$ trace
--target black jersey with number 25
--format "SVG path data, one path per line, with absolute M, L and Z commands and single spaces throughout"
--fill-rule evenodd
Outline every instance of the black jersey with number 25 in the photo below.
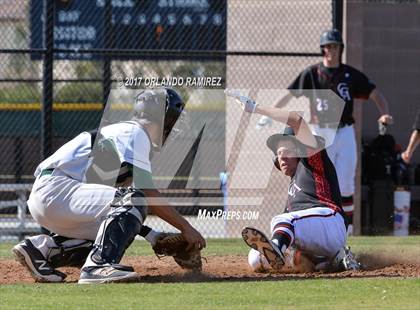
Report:
M 354 123 L 353 112 L 353 99 L 367 99 L 372 91 L 376 86 L 360 71 L 346 64 L 341 64 L 336 68 L 331 68 L 325 67 L 322 63 L 318 63 L 309 67 L 300 73 L 288 88 L 294 96 L 299 97 L 303 95 L 309 97 L 304 90 L 329 89 L 333 91 L 345 101 L 344 107 L 340 122 L 342 126 Z M 317 109 L 317 100 L 315 91 L 315 96 L 312 95 L 310 99 L 311 103 L 311 110 L 312 116 L 317 115 L 322 117 L 320 109 Z

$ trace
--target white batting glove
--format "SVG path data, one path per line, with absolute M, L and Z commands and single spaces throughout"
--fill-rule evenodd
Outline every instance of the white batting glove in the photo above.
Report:
M 256 129 L 261 130 L 264 126 L 271 127 L 273 122 L 273 121 L 270 117 L 266 116 L 262 116 L 257 123 L 256 128 Z
M 232 97 L 236 99 L 236 102 L 240 103 L 242 107 L 244 110 L 245 111 L 249 113 L 254 113 L 256 108 L 257 104 L 255 101 L 248 97 L 241 95 L 238 91 L 234 90 L 227 89 L 226 88 L 225 93 L 227 96 Z

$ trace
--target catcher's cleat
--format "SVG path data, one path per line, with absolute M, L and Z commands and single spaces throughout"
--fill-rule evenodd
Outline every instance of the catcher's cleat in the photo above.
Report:
M 279 270 L 284 266 L 285 262 L 285 258 L 283 254 L 280 250 L 277 245 L 270 240 L 260 231 L 254 228 L 247 227 L 242 230 L 242 237 L 247 245 L 261 253 L 267 260 L 271 267 L 275 270 Z
M 52 268 L 39 250 L 32 244 L 30 240 L 27 239 L 13 247 L 12 251 L 17 261 L 23 266 L 27 268 L 36 282 L 63 282 L 67 275 L 63 273 Z
M 133 271 L 132 267 L 114 264 L 113 265 L 84 267 L 81 272 L 81 274 L 78 283 L 81 284 L 90 284 L 113 283 L 126 283 L 133 282 L 139 280 L 140 275 Z

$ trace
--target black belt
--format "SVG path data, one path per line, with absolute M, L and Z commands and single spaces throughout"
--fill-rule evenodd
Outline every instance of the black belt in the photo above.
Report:
M 41 171 L 40 177 L 43 176 L 47 175 L 51 175 L 53 173 L 54 169 L 52 168 L 50 169 L 45 169 Z

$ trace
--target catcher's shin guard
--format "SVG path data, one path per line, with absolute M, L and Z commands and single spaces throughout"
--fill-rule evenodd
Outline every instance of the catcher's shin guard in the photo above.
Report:
M 143 191 L 132 189 L 122 189 L 117 192 L 116 197 L 112 203 L 113 207 L 111 211 L 101 225 L 98 232 L 93 249 L 89 255 L 84 267 L 119 263 L 126 249 L 132 242 L 137 234 L 140 232 L 141 226 L 146 216 L 146 201 Z

